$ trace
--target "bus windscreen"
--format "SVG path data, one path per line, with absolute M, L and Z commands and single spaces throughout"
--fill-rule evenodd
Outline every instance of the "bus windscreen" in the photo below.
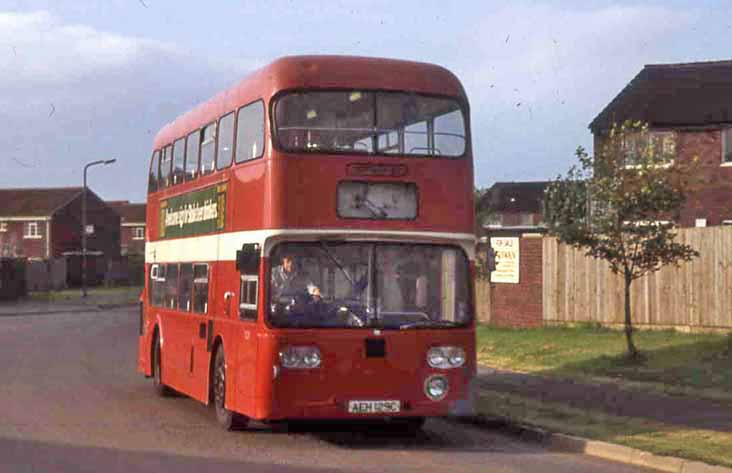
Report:
M 286 151 L 303 152 L 451 157 L 460 157 L 466 152 L 466 127 L 462 109 L 458 101 L 450 98 L 429 96 L 403 92 L 374 92 L 353 90 L 349 91 L 303 91 L 287 93 L 279 98 L 275 105 L 276 134 L 279 146 Z
M 322 328 L 328 327 L 353 328 L 364 327 L 394 329 L 463 327 L 471 321 L 468 263 L 462 250 L 452 246 L 417 244 L 310 242 L 304 243 L 288 243 L 274 247 L 270 260 L 272 264 L 270 287 L 269 321 L 275 327 Z

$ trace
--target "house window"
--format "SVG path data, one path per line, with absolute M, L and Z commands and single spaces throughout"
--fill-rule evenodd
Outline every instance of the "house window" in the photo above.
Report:
M 627 137 L 622 146 L 624 150 L 625 166 L 630 167 L 638 166 L 638 158 L 649 152 L 664 165 L 668 165 L 672 164 L 676 156 L 676 137 L 674 131 L 652 131 L 645 134 L 638 133 Z
M 0 222 L 0 232 L 7 232 L 7 222 Z
M 520 214 L 519 215 L 519 225 L 524 226 L 530 226 L 534 225 L 534 218 L 533 214 L 529 213 L 522 213 Z
M 732 128 L 727 128 L 722 130 L 722 162 L 732 164 Z
M 134 227 L 133 232 L 133 239 L 136 240 L 143 240 L 144 238 L 144 227 Z
M 488 216 L 483 223 L 483 225 L 487 225 L 491 227 L 499 227 L 503 226 L 503 214 L 497 213 L 495 213 Z
M 40 234 L 38 226 L 38 222 L 28 222 L 25 226 L 24 238 L 30 239 L 34 239 L 41 238 L 41 234 Z

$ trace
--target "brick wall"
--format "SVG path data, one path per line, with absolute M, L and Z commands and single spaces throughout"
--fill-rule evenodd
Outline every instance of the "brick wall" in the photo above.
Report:
M 722 165 L 722 134 L 720 129 L 704 129 L 694 130 L 657 128 L 656 131 L 675 131 L 676 141 L 676 160 L 681 163 L 691 163 L 695 157 L 699 157 L 699 162 L 695 169 L 695 173 L 687 190 L 686 201 L 681 211 L 679 225 L 683 227 L 694 227 L 697 219 L 706 219 L 707 226 L 721 225 L 723 220 L 732 220 L 732 166 Z M 595 134 L 594 141 L 594 148 L 597 153 L 603 142 L 603 138 Z
M 104 253 L 106 259 L 118 260 L 120 255 L 120 218 L 118 214 L 90 192 L 87 202 L 87 224 L 94 226 L 94 233 L 87 237 L 87 250 L 92 251 L 100 251 Z M 81 248 L 81 195 L 54 213 L 52 229 L 52 255 L 59 258 L 65 252 L 78 252 Z
M 144 255 L 145 241 L 144 239 L 135 239 L 135 230 L 138 226 L 123 226 L 120 228 L 121 250 L 123 255 Z M 139 226 L 144 229 L 144 224 Z
M 530 236 L 500 234 L 500 236 L 520 236 L 519 257 L 519 284 L 501 283 L 491 283 L 491 324 L 503 327 L 537 327 L 542 325 L 542 284 L 543 280 L 542 273 L 543 258 L 542 253 L 542 237 Z
M 677 156 L 680 161 L 691 162 L 695 156 L 699 158 L 699 164 L 697 168 L 695 177 L 687 194 L 687 200 L 682 210 L 680 224 L 685 227 L 694 226 L 696 219 L 703 218 L 707 219 L 707 225 L 720 225 L 723 220 L 732 220 L 732 167 L 722 165 L 722 139 L 720 130 L 701 130 L 699 131 L 677 131 Z
M 17 256 L 21 256 L 29 258 L 38 258 L 42 259 L 46 258 L 46 228 L 47 222 L 43 220 L 36 221 L 39 236 L 34 238 L 25 238 L 26 233 L 25 228 L 28 222 L 22 221 L 5 221 L 5 231 L 0 233 L 0 256 L 6 256 L 10 257 Z

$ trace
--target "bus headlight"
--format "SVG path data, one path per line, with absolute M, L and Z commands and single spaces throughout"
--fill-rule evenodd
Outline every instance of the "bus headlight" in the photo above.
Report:
M 466 358 L 465 352 L 463 348 L 455 346 L 439 346 L 428 349 L 427 358 L 428 365 L 434 368 L 444 369 L 460 367 L 464 365 Z
M 447 378 L 442 375 L 434 375 L 426 378 L 424 385 L 424 390 L 427 397 L 433 401 L 439 401 L 446 397 L 449 389 L 449 383 Z
M 319 349 L 314 346 L 288 346 L 279 351 L 279 359 L 282 366 L 289 369 L 311 369 L 319 367 L 321 363 L 321 355 Z

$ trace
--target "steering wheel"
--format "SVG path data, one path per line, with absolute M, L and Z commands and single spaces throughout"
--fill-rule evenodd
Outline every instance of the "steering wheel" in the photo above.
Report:
M 345 321 L 346 325 L 350 327 L 364 327 L 367 323 L 358 315 L 345 306 L 341 306 L 336 309 L 336 313 L 338 317 Z
M 347 320 L 346 321 L 348 326 L 357 327 L 363 327 L 365 326 L 365 322 L 358 316 L 352 312 L 349 311 L 347 316 Z

